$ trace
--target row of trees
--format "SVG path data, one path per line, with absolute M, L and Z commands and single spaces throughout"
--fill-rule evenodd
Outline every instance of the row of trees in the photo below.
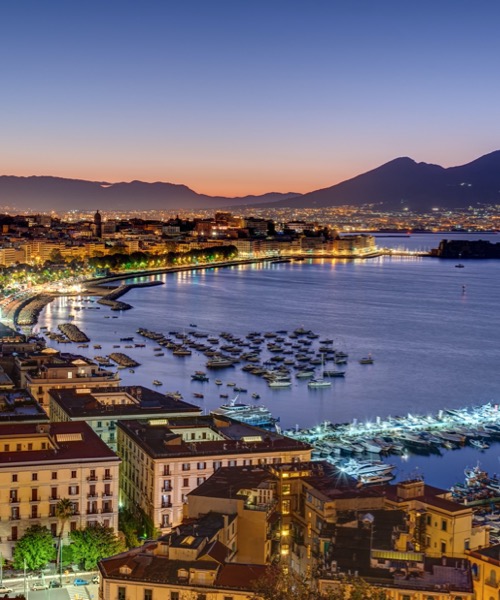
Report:
M 153 268 L 160 268 L 172 266 L 193 265 L 234 259 L 237 255 L 237 250 L 235 246 L 215 246 L 203 249 L 192 249 L 186 252 L 169 252 L 162 254 L 153 254 L 139 251 L 128 254 L 121 252 L 110 253 L 104 256 L 96 256 L 88 259 L 88 266 L 94 269 L 118 269 L 139 270 Z
M 103 558 L 111 556 L 124 550 L 124 546 L 122 542 L 116 535 L 113 529 L 100 524 L 94 526 L 75 530 L 70 533 L 71 544 L 70 549 L 71 561 L 80 565 L 86 570 L 96 569 L 98 562 Z M 58 554 L 51 533 L 47 527 L 37 524 L 28 528 L 25 533 L 16 544 L 13 553 L 13 566 L 17 569 L 26 569 L 30 571 L 36 571 L 42 568 L 55 559 Z

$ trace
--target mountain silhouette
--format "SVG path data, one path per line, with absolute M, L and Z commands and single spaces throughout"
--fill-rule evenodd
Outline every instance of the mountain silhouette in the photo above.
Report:
M 399 210 L 406 209 L 418 212 L 426 211 L 435 207 L 446 209 L 465 208 L 473 204 L 500 204 L 500 149 L 464 165 L 447 168 L 422 162 L 418 163 L 407 157 L 397 158 L 374 169 L 333 186 L 304 194 L 290 193 L 273 193 L 233 198 L 200 194 L 186 186 L 162 182 L 148 183 L 140 181 L 114 183 L 100 182 L 44 176 L 28 177 L 0 176 L 0 206 L 23 210 L 46 211 L 61 211 L 99 208 L 103 210 L 167 210 L 235 208 L 243 206 L 264 208 L 268 207 L 315 208 L 345 205 L 361 205 L 372 204 L 383 210 Z
M 277 207 L 327 207 L 331 206 L 375 204 L 386 210 L 400 210 L 404 208 L 415 211 L 426 211 L 435 207 L 444 208 L 464 208 L 470 205 L 483 204 L 498 204 L 500 200 L 500 151 L 495 151 L 462 166 L 447 168 L 422 162 L 418 163 L 407 157 L 397 158 L 374 169 L 328 188 L 317 190 L 292 199 L 281 200 L 271 205 Z
M 297 193 L 269 193 L 258 196 L 249 196 L 233 198 L 223 197 L 214 197 L 197 193 L 186 186 L 160 182 L 150 183 L 139 181 L 112 183 L 44 176 L 19 177 L 15 176 L 0 176 L 0 206 L 16 208 L 21 210 L 50 211 L 85 210 L 98 208 L 102 210 L 165 210 L 188 209 L 213 209 L 275 201 L 289 197 L 295 197 Z

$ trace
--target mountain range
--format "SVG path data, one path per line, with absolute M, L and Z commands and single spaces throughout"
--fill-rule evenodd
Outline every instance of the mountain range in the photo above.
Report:
M 404 208 L 418 212 L 434 208 L 464 208 L 470 205 L 483 204 L 500 204 L 500 151 L 495 151 L 464 165 L 448 168 L 422 162 L 418 163 L 407 157 L 397 158 L 372 170 L 332 186 L 304 194 L 292 193 L 270 193 L 258 196 L 248 196 L 235 198 L 210 196 L 198 193 L 183 185 L 159 182 L 149 183 L 138 181 L 115 183 L 90 181 L 46 176 L 21 177 L 13 176 L 0 176 L 0 206 L 15 208 L 19 210 L 60 211 L 89 209 L 114 210 L 149 210 L 214 209 L 243 206 L 307 208 L 318 208 L 343 205 L 359 205 L 374 204 L 383 210 L 396 210 Z

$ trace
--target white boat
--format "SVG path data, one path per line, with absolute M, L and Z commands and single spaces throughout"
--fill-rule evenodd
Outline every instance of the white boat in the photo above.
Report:
M 375 362 L 370 354 L 366 357 L 364 357 L 359 360 L 359 363 L 362 364 L 372 364 Z
M 298 371 L 295 375 L 296 378 L 304 378 L 302 379 L 310 378 L 314 377 L 315 372 L 312 370 L 300 370 L 302 371 Z
M 390 481 L 394 478 L 394 475 L 361 475 L 358 480 L 358 483 L 362 485 L 373 485 L 386 483 Z
M 472 439 L 471 441 L 470 439 L 470 444 L 475 447 L 482 450 L 484 449 L 488 449 L 490 447 L 489 444 L 481 440 Z
M 323 388 L 332 386 L 331 382 L 321 378 L 315 378 L 317 379 L 312 379 L 307 383 L 308 387 L 313 388 Z
M 268 381 L 268 386 L 271 388 L 286 388 L 291 386 L 291 382 L 290 380 L 282 379 L 275 379 L 277 380 L 272 380 Z
M 153 382 L 152 382 L 154 386 L 160 386 L 164 384 L 161 381 L 157 380 L 153 380 Z

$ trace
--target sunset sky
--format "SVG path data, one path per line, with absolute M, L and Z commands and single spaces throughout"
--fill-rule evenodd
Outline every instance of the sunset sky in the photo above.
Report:
M 234 195 L 280 191 L 305 192 L 332 185 L 402 155 L 447 166 L 462 164 L 500 148 L 499 1 L 401 0 L 299 0 L 133 0 L 3 0 L 0 4 L 1 85 L 0 90 L 0 175 L 48 175 L 106 181 L 165 181 L 185 184 L 200 193 Z

